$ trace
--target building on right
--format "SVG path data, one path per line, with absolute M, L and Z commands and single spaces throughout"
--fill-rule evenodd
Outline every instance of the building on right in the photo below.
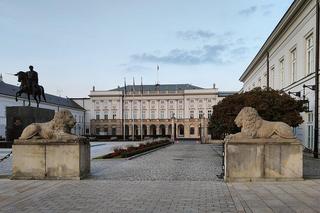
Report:
M 243 84 L 242 92 L 246 92 L 256 87 L 269 88 L 284 91 L 294 97 L 301 100 L 306 100 L 309 105 L 309 111 L 302 113 L 304 123 L 295 129 L 296 136 L 303 142 L 306 147 L 313 150 L 318 142 L 319 134 L 316 122 L 319 124 L 318 104 L 319 100 L 318 95 L 319 87 L 316 87 L 316 72 L 318 76 L 319 59 L 316 60 L 319 49 L 318 39 L 319 31 L 317 26 L 319 26 L 318 5 L 318 0 L 295 0 L 291 5 L 252 61 L 239 79 Z

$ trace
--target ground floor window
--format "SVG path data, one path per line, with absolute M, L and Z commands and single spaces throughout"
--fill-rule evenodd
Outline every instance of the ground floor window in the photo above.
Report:
M 100 133 L 100 128 L 96 128 L 96 135 L 99 135 Z
M 190 127 L 190 135 L 194 135 L 195 133 L 195 128 L 194 127 Z
M 184 126 L 183 125 L 180 125 L 178 126 L 179 136 L 184 136 Z
M 112 135 L 116 135 L 116 127 L 112 127 Z

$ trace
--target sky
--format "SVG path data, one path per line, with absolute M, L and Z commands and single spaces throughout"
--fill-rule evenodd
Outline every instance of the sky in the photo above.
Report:
M 68 97 L 86 97 L 94 85 L 97 90 L 107 90 L 123 85 L 125 77 L 127 85 L 132 83 L 134 77 L 136 85 L 140 83 L 142 77 L 143 84 L 155 84 L 157 80 L 157 65 L 159 65 L 159 84 L 188 83 L 209 89 L 215 83 L 217 88 L 221 91 L 237 91 L 241 89 L 242 85 L 239 78 L 256 54 L 291 4 L 293 0 L 170 0 L 65 0 L 44 1 L 40 0 L 0 0 L 0 70 L 6 83 L 18 85 L 16 77 L 9 74 L 22 70 L 27 71 L 29 65 L 33 65 L 35 70 L 39 73 L 39 84 L 43 85 L 47 93 Z

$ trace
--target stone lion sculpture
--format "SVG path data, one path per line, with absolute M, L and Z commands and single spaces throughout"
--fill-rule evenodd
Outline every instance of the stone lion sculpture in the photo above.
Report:
M 19 139 L 23 140 L 27 140 L 32 138 L 43 139 L 69 140 L 78 138 L 79 137 L 70 133 L 72 128 L 76 125 L 76 121 L 70 111 L 66 110 L 62 110 L 60 111 L 55 113 L 54 117 L 51 121 L 44 123 L 34 123 L 27 126 L 23 131 Z
M 235 124 L 239 127 L 241 127 L 241 132 L 231 135 L 227 136 L 227 139 L 235 139 L 258 138 L 282 138 L 291 139 L 295 138 L 291 127 L 287 124 L 283 122 L 275 122 L 267 121 L 261 118 L 255 108 L 249 107 L 244 107 L 237 116 L 235 120 Z

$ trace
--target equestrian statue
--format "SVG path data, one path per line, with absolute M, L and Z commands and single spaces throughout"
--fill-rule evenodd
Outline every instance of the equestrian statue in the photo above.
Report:
M 38 74 L 35 70 L 34 72 L 33 66 L 29 65 L 29 71 L 26 72 L 20 71 L 14 75 L 18 77 L 18 82 L 20 82 L 20 89 L 16 94 L 16 101 L 18 101 L 18 97 L 20 97 L 24 93 L 27 95 L 29 103 L 28 107 L 29 106 L 31 105 L 30 100 L 30 96 L 31 94 L 37 104 L 37 109 L 39 106 L 40 101 L 41 103 L 41 95 L 46 103 L 46 99 L 44 90 L 43 86 L 39 85 L 38 82 Z

